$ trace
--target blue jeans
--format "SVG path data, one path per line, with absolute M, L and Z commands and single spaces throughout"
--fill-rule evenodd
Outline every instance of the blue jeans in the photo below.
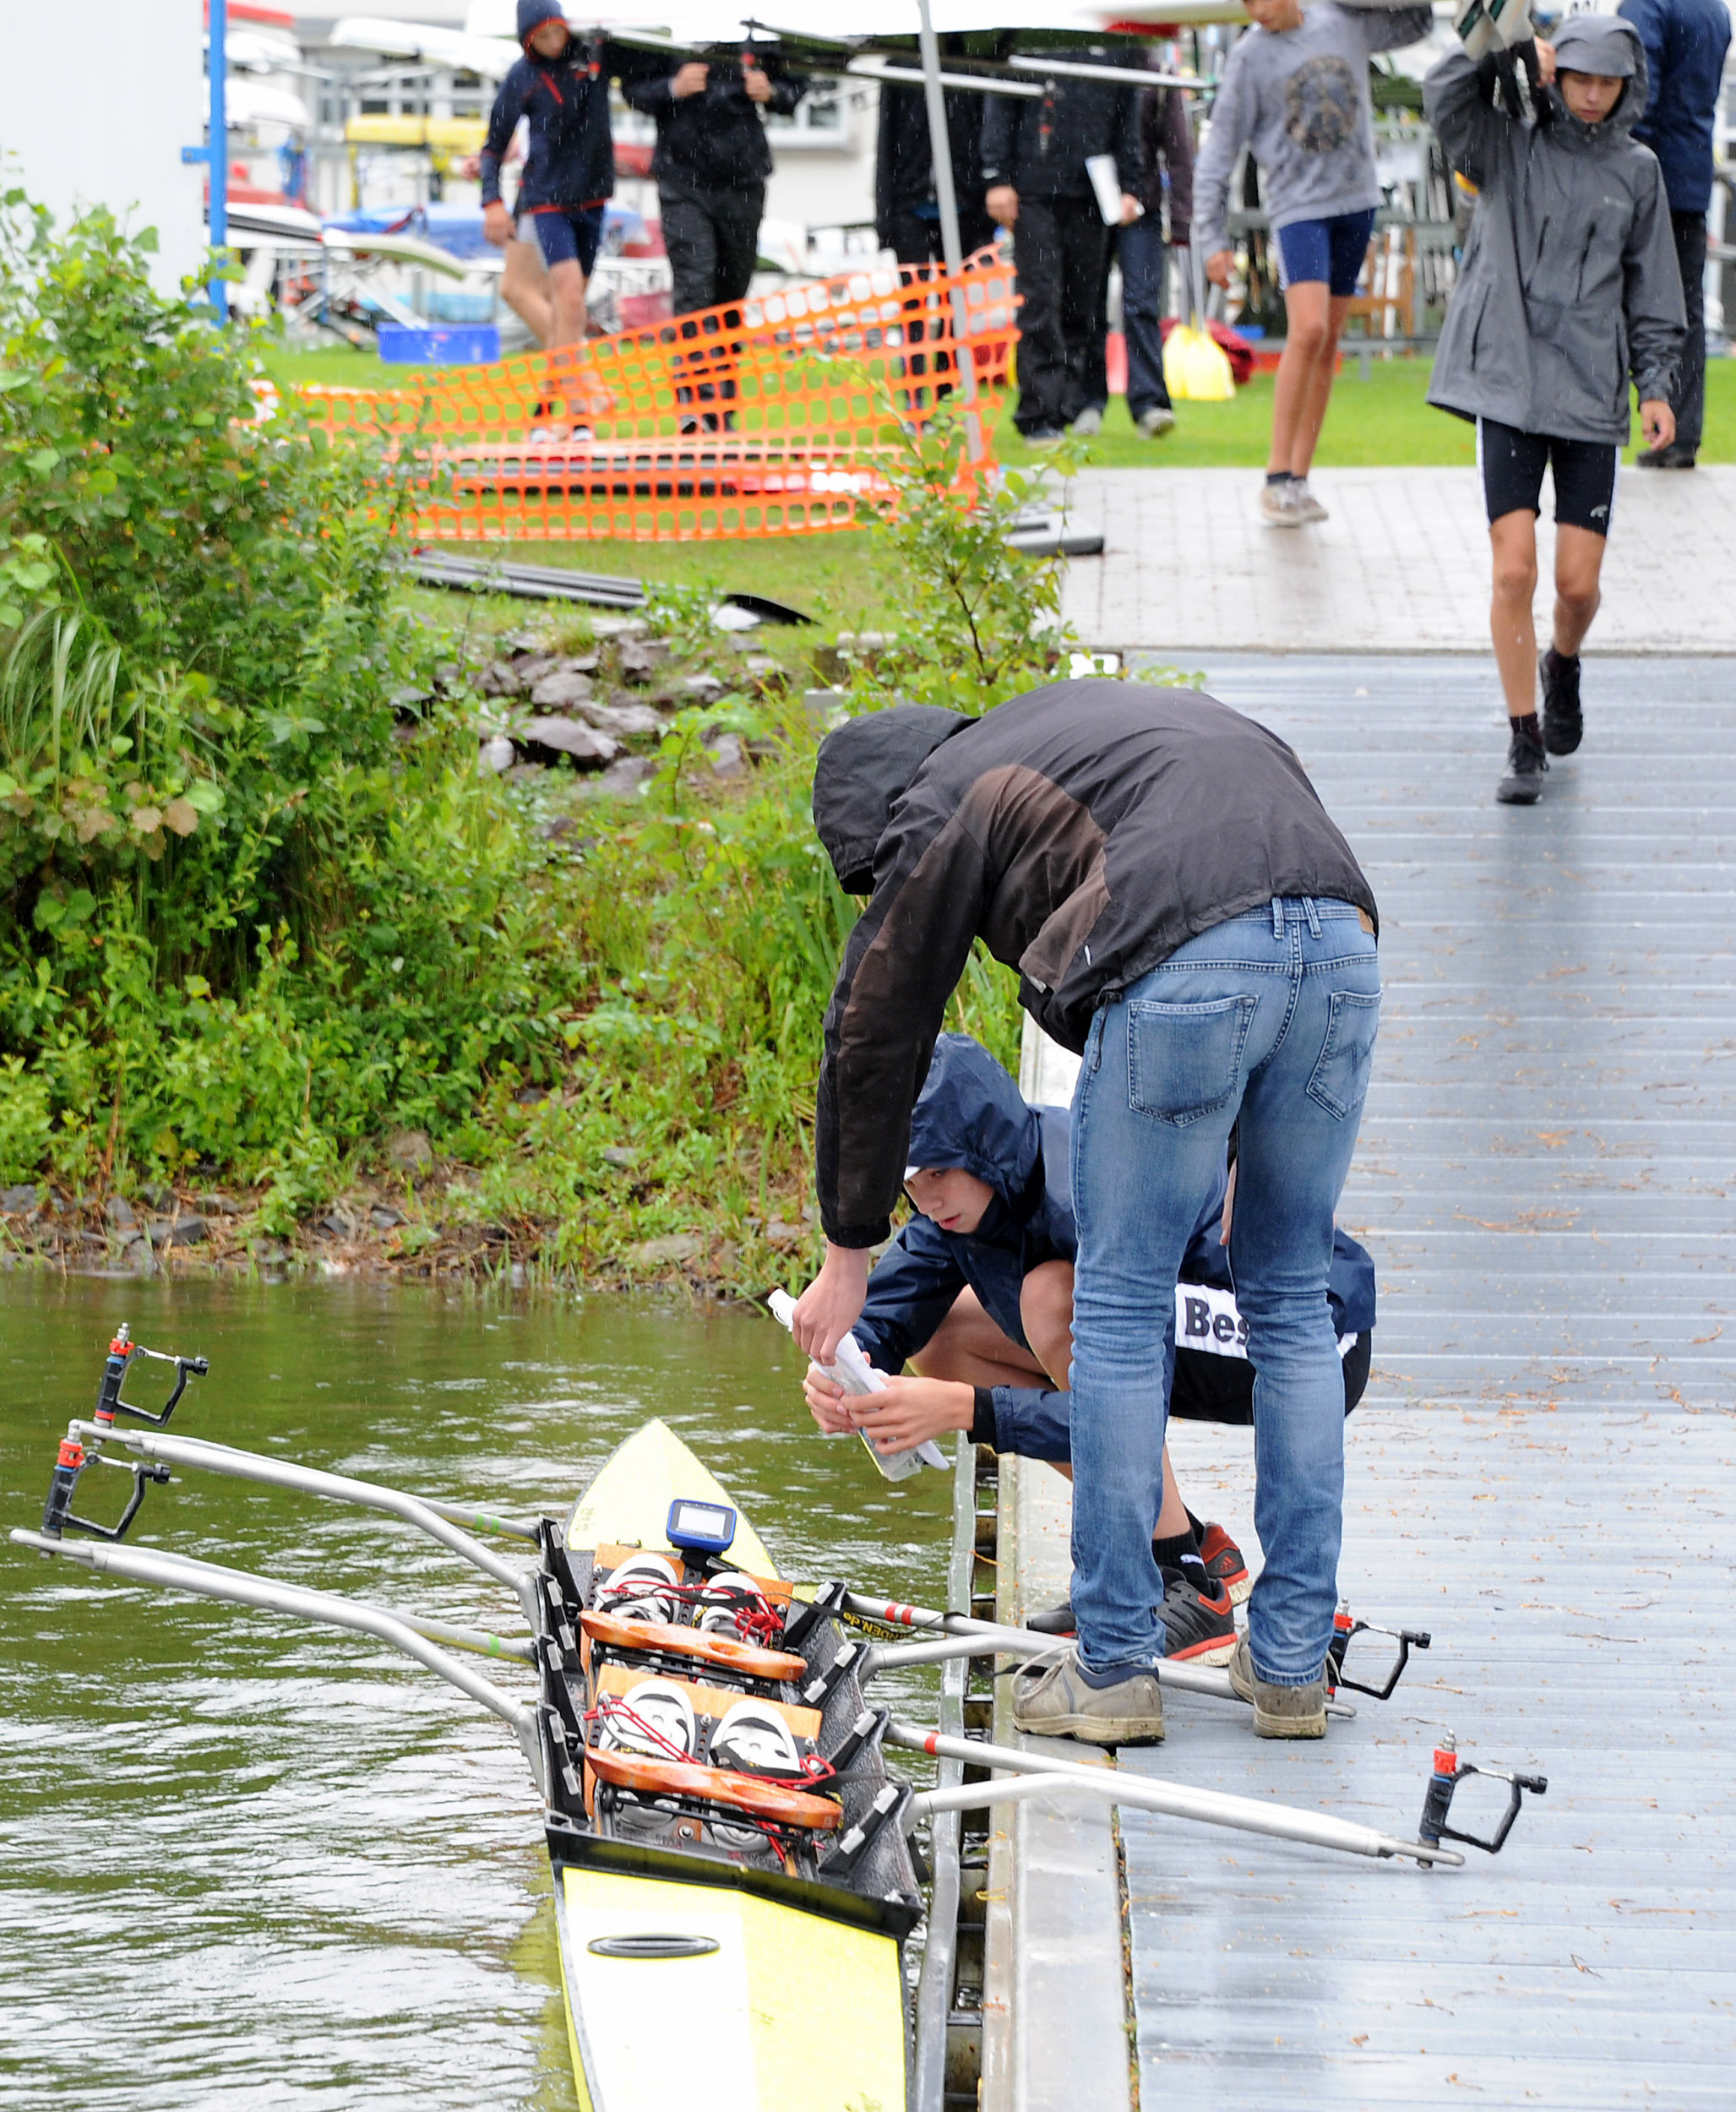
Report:
M 1172 407 L 1163 373 L 1162 324 L 1167 253 L 1160 219 L 1151 213 L 1118 231 L 1117 245 L 1123 283 L 1123 318 L 1127 362 L 1127 399 L 1129 415 L 1136 421 L 1148 409 Z
M 1254 1367 L 1257 1526 L 1265 1560 L 1249 1605 L 1254 1670 L 1274 1685 L 1305 1685 L 1320 1674 L 1332 1629 L 1342 1521 L 1344 1385 L 1326 1294 L 1336 1208 L 1355 1145 L 1378 1025 L 1380 988 L 1375 940 L 1344 902 L 1283 899 L 1199 935 L 1096 1014 L 1073 1108 L 1073 1197 L 1078 1227 L 1072 1374 L 1073 1598 L 1081 1658 L 1091 1671 L 1156 1664 L 1162 1657 L 1162 1586 L 1151 1543 L 1162 1497 L 1166 1364 L 1172 1353 L 1174 1287 L 1184 1247 L 1220 1168 L 1231 1127 L 1240 1123 L 1230 1257 Z

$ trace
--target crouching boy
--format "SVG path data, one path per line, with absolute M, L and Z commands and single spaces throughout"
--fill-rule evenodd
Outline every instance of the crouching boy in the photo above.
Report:
M 1430 402 L 1475 422 L 1493 552 L 1492 635 L 1510 721 L 1508 766 L 1496 794 L 1502 803 L 1535 803 L 1550 756 L 1570 755 L 1581 743 L 1579 650 L 1599 604 L 1599 575 L 1614 505 L 1619 453 L 1630 438 L 1629 384 L 1632 377 L 1647 445 L 1666 447 L 1674 434 L 1668 396 L 1686 326 L 1668 206 L 1657 158 L 1630 136 L 1648 96 L 1644 51 L 1636 30 L 1615 17 L 1575 15 L 1562 24 L 1555 43 L 1515 47 L 1537 84 L 1530 115 L 1520 110 L 1513 68 L 1492 52 L 1479 63 L 1454 52 L 1433 69 L 1425 84 L 1426 111 L 1452 166 L 1480 192 L 1461 278 L 1444 329 L 1429 394 Z M 1537 581 L 1536 523 L 1544 466 L 1553 471 L 1557 528 L 1553 639 L 1541 664 L 1542 726 L 1532 602 Z

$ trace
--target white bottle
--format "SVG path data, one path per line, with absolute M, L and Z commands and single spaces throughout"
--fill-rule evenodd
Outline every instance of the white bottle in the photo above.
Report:
M 885 1379 L 869 1365 L 852 1335 L 846 1333 L 837 1346 L 833 1364 L 822 1369 L 847 1393 L 861 1396 L 884 1391 Z M 946 1464 L 944 1456 L 933 1442 L 889 1454 L 877 1448 L 867 1430 L 858 1430 L 862 1443 L 884 1478 L 896 1482 L 910 1477 L 924 1464 L 944 1469 Z M 792 1325 L 796 1301 L 781 1287 L 771 1292 L 767 1301 L 775 1317 L 788 1329 Z

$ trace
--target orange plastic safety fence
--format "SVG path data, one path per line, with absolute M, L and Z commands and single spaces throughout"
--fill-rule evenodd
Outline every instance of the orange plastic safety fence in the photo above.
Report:
M 907 267 L 869 269 L 483 367 L 453 370 L 399 391 L 306 391 L 309 409 L 335 437 L 360 433 L 430 450 L 450 482 L 417 509 L 416 533 L 441 540 L 688 540 L 810 532 L 859 525 L 861 504 L 888 491 L 884 466 L 900 427 L 920 428 L 958 385 L 957 291 L 978 386 L 1004 383 L 1017 331 L 1012 267 L 987 249 L 955 276 Z M 978 418 L 978 456 L 961 472 L 968 480 L 992 464 L 988 405 Z

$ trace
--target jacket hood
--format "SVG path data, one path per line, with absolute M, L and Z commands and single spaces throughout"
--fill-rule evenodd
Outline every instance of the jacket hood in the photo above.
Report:
M 1549 91 L 1560 117 L 1585 133 L 1628 133 L 1645 112 L 1649 98 L 1649 80 L 1643 46 L 1638 33 L 1627 20 L 1614 16 L 1586 14 L 1570 17 L 1558 30 L 1554 41 L 1558 71 L 1563 69 L 1624 79 L 1628 84 L 1609 117 L 1596 128 L 1588 127 L 1569 113 L 1558 86 Z
M 567 26 L 567 19 L 558 0 L 517 0 L 516 19 L 518 41 L 521 49 L 527 46 L 529 37 L 544 23 L 552 20 L 561 22 L 563 27 Z
M 846 892 L 865 895 L 872 892 L 873 858 L 895 805 L 913 781 L 925 760 L 945 739 L 973 722 L 966 716 L 933 706 L 901 704 L 851 720 L 828 736 L 819 750 L 813 795 L 815 828 Z
M 1010 1075 L 977 1042 L 968 1036 L 950 1033 L 939 1037 L 926 1080 L 912 1113 L 908 1165 L 939 1172 L 960 1168 L 988 1184 L 1005 1205 L 1015 1206 L 1026 1195 L 1041 1156 L 1041 1123 L 1037 1113 L 1025 1102 Z

